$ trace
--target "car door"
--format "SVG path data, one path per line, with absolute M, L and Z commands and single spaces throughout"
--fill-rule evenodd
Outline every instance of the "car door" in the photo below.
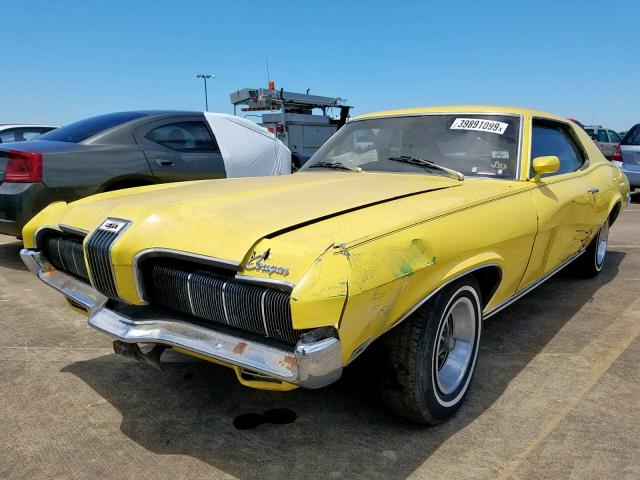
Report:
M 137 128 L 134 132 L 134 137 L 144 153 L 154 176 L 165 182 L 217 178 L 225 178 L 225 170 L 223 160 L 215 138 L 203 116 L 183 116 L 169 118 L 149 123 Z
M 556 155 L 560 160 L 560 169 L 553 174 L 543 175 L 540 181 L 534 183 L 531 191 L 538 218 L 538 229 L 529 265 L 520 287 L 526 286 L 542 276 L 551 272 L 560 266 L 582 249 L 591 237 L 595 227 L 595 198 L 597 188 L 591 186 L 592 180 L 585 152 L 571 126 L 565 123 L 544 119 L 533 119 L 531 133 L 531 161 L 539 156 Z

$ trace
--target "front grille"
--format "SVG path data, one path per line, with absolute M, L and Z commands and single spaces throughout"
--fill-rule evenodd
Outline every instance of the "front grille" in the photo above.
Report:
M 89 278 L 85 262 L 82 244 L 82 239 L 70 236 L 55 235 L 45 237 L 42 246 L 43 251 L 47 259 L 58 269 L 84 280 L 88 280 Z
M 104 230 L 98 229 L 86 240 L 84 247 L 88 266 L 91 273 L 93 286 L 101 293 L 113 299 L 118 299 L 118 296 L 111 264 L 110 249 L 112 245 L 118 237 L 118 233 Z
M 147 274 L 146 287 L 152 303 L 206 320 L 240 329 L 293 344 L 299 340 L 302 331 L 294 330 L 292 326 L 289 293 L 275 289 L 251 284 L 203 270 L 191 270 L 182 266 L 156 264 L 151 266 Z

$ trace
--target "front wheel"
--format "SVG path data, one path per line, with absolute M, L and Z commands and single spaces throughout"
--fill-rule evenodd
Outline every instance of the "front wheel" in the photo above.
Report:
M 574 272 L 579 276 L 585 278 L 589 278 L 594 277 L 599 274 L 602 270 L 605 262 L 608 244 L 609 228 L 609 221 L 607 218 L 598 233 L 591 242 L 583 254 L 579 258 L 575 260 L 573 268 Z
M 470 277 L 450 284 L 424 305 L 402 324 L 387 334 L 382 340 L 383 361 L 380 388 L 383 401 L 398 414 L 414 421 L 427 424 L 437 424 L 454 414 L 463 402 L 474 372 L 481 334 L 482 312 L 480 290 L 474 278 Z

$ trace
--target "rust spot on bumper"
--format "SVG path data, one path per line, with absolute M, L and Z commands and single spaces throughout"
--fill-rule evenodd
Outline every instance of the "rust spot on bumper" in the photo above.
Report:
M 243 355 L 246 349 L 247 345 L 247 343 L 245 342 L 239 342 L 233 349 L 233 353 L 237 355 Z
M 291 371 L 295 369 L 297 365 L 297 361 L 295 356 L 286 355 L 288 356 L 284 356 L 282 361 L 281 362 L 285 367 Z

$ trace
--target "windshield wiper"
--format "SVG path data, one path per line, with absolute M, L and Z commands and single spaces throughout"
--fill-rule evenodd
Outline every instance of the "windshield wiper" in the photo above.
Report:
M 414 165 L 434 170 L 438 170 L 446 173 L 453 178 L 455 178 L 461 181 L 465 178 L 463 174 L 457 170 L 451 169 L 435 163 L 429 160 L 408 156 L 404 156 L 388 157 L 388 160 L 400 162 Z
M 311 165 L 307 168 L 327 168 L 343 170 L 351 171 L 360 173 L 364 171 L 358 167 L 351 167 L 336 161 L 332 161 L 330 162 L 318 162 Z

